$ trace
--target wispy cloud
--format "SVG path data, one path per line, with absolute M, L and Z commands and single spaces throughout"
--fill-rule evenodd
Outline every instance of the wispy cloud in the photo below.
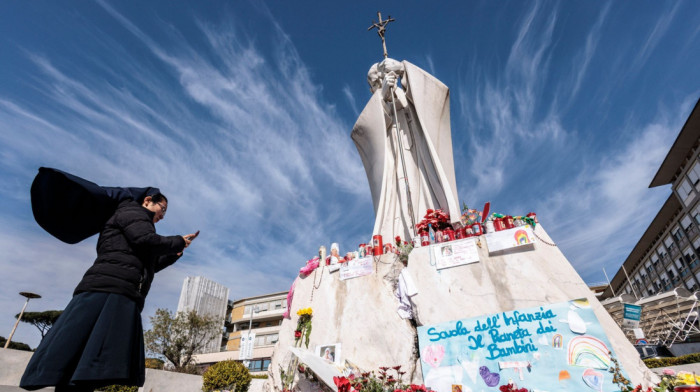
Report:
M 660 16 L 654 26 L 649 33 L 645 41 L 632 62 L 630 71 L 634 73 L 638 72 L 645 64 L 657 46 L 672 24 L 674 18 L 682 2 L 668 3 L 674 5 Z
M 351 107 L 356 118 L 360 113 L 357 107 L 357 104 L 354 96 L 348 84 L 344 85 L 342 91 L 348 103 Z
M 574 57 L 574 60 L 572 66 L 574 78 L 573 88 L 570 94 L 571 97 L 575 97 L 581 87 L 583 80 L 587 73 L 591 61 L 595 53 L 598 43 L 601 38 L 603 26 L 610 9 L 612 3 L 605 3 L 597 19 L 588 34 L 586 38 L 584 49 Z
M 632 135 L 621 142 L 619 147 L 612 149 L 609 156 L 600 160 L 592 152 L 575 177 L 550 193 L 537 207 L 542 213 L 543 221 L 550 223 L 545 227 L 553 237 L 560 239 L 558 244 L 582 276 L 591 281 L 603 281 L 602 267 L 606 267 L 608 272 L 617 270 L 627 256 L 670 193 L 668 186 L 649 190 L 648 186 L 695 102 L 696 97 L 688 97 L 679 108 L 672 110 L 659 110 L 654 121 L 642 126 L 631 121 L 625 129 L 613 130 L 621 134 Z
M 109 65 L 109 78 L 84 65 L 95 54 L 83 52 L 84 59 L 74 58 L 71 63 L 56 62 L 48 55 L 24 51 L 34 71 L 33 87 L 44 94 L 43 106 L 0 96 L 0 120 L 9 132 L 0 132 L 0 163 L 23 181 L 0 191 L 27 204 L 29 184 L 39 165 L 55 166 L 104 185 L 140 186 L 157 185 L 171 198 L 171 210 L 158 231 L 167 234 L 185 234 L 201 228 L 203 234 L 180 262 L 159 276 L 145 311 L 155 306 L 175 306 L 182 279 L 189 274 L 216 277 L 232 289 L 232 298 L 286 289 L 298 269 L 319 244 L 330 241 L 325 236 L 339 234 L 338 220 L 346 214 L 357 214 L 360 205 L 371 206 L 364 170 L 348 135 L 350 126 L 340 120 L 332 106 L 321 101 L 319 91 L 291 42 L 279 30 L 270 37 L 257 37 L 274 41 L 273 52 L 263 52 L 258 44 L 241 34 L 233 24 L 197 23 L 198 33 L 208 47 L 191 47 L 172 26 L 149 26 L 166 32 L 157 41 L 111 5 L 101 1 L 103 8 L 146 47 L 152 58 L 138 58 L 97 28 L 94 38 L 110 51 L 124 54 L 119 61 Z M 32 271 L 13 267 L 14 282 L 6 287 L 8 302 L 24 280 L 55 278 L 49 263 L 61 266 L 61 285 L 43 287 L 45 297 L 65 300 L 94 257 L 93 240 L 69 248 L 45 235 L 41 246 L 33 246 L 33 255 L 7 254 L 6 263 L 19 266 L 31 258 Z M 0 228 L 4 241 L 37 231 L 36 227 Z M 19 243 L 30 249 L 29 236 Z M 344 227 L 349 230 L 361 229 L 353 224 Z M 154 70 L 153 61 L 163 64 Z
M 546 103 L 541 100 L 541 94 L 549 69 L 549 51 L 551 47 L 553 30 L 557 20 L 556 11 L 543 12 L 538 4 L 534 4 L 529 13 L 524 16 L 518 28 L 506 63 L 501 72 L 494 73 L 481 69 L 471 69 L 473 82 L 459 89 L 459 102 L 469 134 L 471 169 L 469 174 L 475 180 L 461 186 L 460 192 L 470 202 L 477 200 L 478 195 L 494 195 L 502 190 L 509 177 L 517 173 L 509 168 L 515 156 L 524 157 L 529 153 L 517 150 L 525 141 L 531 151 L 560 146 L 565 134 L 555 111 L 548 108 Z
M 474 61 L 466 81 L 458 91 L 461 119 L 467 125 L 469 140 L 466 159 L 470 160 L 467 181 L 459 182 L 461 195 L 469 205 L 495 199 L 507 205 L 510 213 L 522 213 L 532 210 L 538 211 L 546 228 L 584 279 L 602 281 L 602 266 L 614 271 L 627 255 L 669 193 L 667 189 L 647 189 L 650 179 L 656 171 L 697 97 L 689 96 L 680 108 L 658 107 L 653 122 L 644 122 L 640 116 L 631 116 L 625 124 L 605 130 L 610 144 L 604 146 L 591 144 L 588 135 L 601 131 L 592 128 L 597 121 L 562 121 L 570 101 L 583 89 L 609 16 L 611 5 L 604 5 L 579 46 L 567 47 L 574 65 L 569 79 L 552 76 L 561 70 L 552 69 L 551 58 L 560 43 L 553 39 L 558 20 L 558 10 L 545 8 L 542 3 L 534 3 L 515 28 L 515 34 L 505 63 L 486 69 L 483 62 Z M 678 9 L 675 5 L 652 27 L 639 59 L 641 67 L 668 27 Z M 582 113 L 596 113 L 610 111 L 608 104 L 593 103 L 577 104 L 576 110 Z M 605 85 L 597 89 L 586 87 L 586 93 L 593 95 L 608 89 Z M 522 205 L 522 192 L 529 193 L 528 201 L 535 204 Z

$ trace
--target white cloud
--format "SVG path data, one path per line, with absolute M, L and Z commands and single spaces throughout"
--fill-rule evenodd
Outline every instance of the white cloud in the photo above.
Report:
M 571 91 L 570 96 L 572 97 L 576 96 L 582 84 L 583 80 L 587 73 L 591 61 L 595 53 L 598 44 L 601 38 L 602 30 L 605 21 L 610 9 L 612 3 L 605 3 L 595 23 L 588 33 L 583 51 L 574 56 L 574 60 L 572 66 L 575 79 L 573 88 Z
M 487 198 L 500 192 L 513 176 L 513 170 L 508 166 L 513 164 L 515 156 L 525 160 L 534 155 L 541 149 L 554 150 L 562 144 L 567 135 L 559 120 L 557 112 L 553 106 L 549 107 L 542 100 L 543 85 L 549 73 L 549 54 L 552 44 L 552 34 L 557 21 L 556 11 L 543 12 L 538 4 L 534 4 L 530 12 L 524 16 L 510 50 L 508 59 L 502 72 L 493 73 L 482 69 L 472 69 L 473 83 L 461 86 L 458 91 L 460 108 L 468 128 L 470 150 L 466 157 L 470 162 L 470 175 L 474 180 L 468 184 L 462 183 L 459 193 L 470 203 L 478 199 L 477 194 Z M 520 150 L 526 146 L 528 151 Z
M 672 25 L 672 22 L 679 8 L 683 4 L 680 2 L 674 2 L 672 7 L 662 14 L 661 14 L 653 28 L 649 33 L 642 47 L 638 52 L 631 64 L 631 72 L 634 73 L 638 72 L 645 64 L 665 34 Z
M 356 118 L 360 113 L 358 109 L 356 101 L 352 92 L 348 84 L 344 85 L 342 91 L 348 103 L 351 107 Z
M 288 289 L 297 270 L 320 243 L 339 232 L 337 221 L 345 213 L 356 213 L 359 205 L 371 206 L 364 169 L 349 136 L 350 126 L 339 119 L 333 107 L 321 101 L 318 88 L 291 43 L 280 30 L 269 39 L 276 42 L 272 55 L 261 50 L 271 47 L 243 39 L 233 25 L 198 24 L 199 32 L 210 47 L 190 47 L 173 26 L 149 26 L 162 29 L 158 42 L 105 2 L 100 4 L 150 51 L 152 58 L 138 56 L 96 28 L 93 37 L 111 52 L 123 55 L 107 66 L 96 59 L 100 71 L 109 66 L 109 77 L 83 65 L 96 54 L 85 52 L 69 60 L 54 61 L 51 56 L 25 51 L 33 70 L 32 88 L 42 92 L 42 102 L 27 102 L 0 95 L 0 119 L 8 131 L 0 133 L 0 164 L 20 180 L 0 192 L 28 206 L 28 187 L 39 165 L 56 167 L 106 186 L 158 186 L 169 197 L 171 209 L 157 230 L 164 234 L 185 234 L 200 229 L 202 234 L 183 259 L 157 278 L 144 315 L 156 307 L 176 306 L 182 280 L 187 274 L 215 277 L 232 289 L 232 298 Z M 3 264 L 32 265 L 31 272 L 13 267 L 14 283 L 3 288 L 8 299 L 1 320 L 10 325 L 14 292 L 32 277 L 51 300 L 40 304 L 62 309 L 70 297 L 70 293 L 94 258 L 94 238 L 72 247 L 63 245 L 32 224 L 0 228 L 1 245 L 13 244 L 19 252 L 8 254 Z M 25 340 L 35 347 L 36 337 Z M 22 219 L 31 219 L 25 210 Z M 153 60 L 162 64 L 154 69 Z
M 604 266 L 608 272 L 615 271 L 626 258 L 670 193 L 670 187 L 647 188 L 692 108 L 693 97 L 688 97 L 680 107 L 669 111 L 660 110 L 654 121 L 645 125 L 631 123 L 624 129 L 610 131 L 630 136 L 625 137 L 619 145 L 610 147 L 607 157 L 601 158 L 592 152 L 588 153 L 588 160 L 571 180 L 552 192 L 537 207 L 545 227 L 580 274 L 590 282 L 605 280 L 601 270 Z

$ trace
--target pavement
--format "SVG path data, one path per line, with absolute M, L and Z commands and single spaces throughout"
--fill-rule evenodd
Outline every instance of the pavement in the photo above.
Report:
M 691 373 L 695 372 L 696 375 L 700 375 L 700 363 L 693 363 L 691 364 L 687 364 L 674 366 L 653 368 L 651 370 L 657 374 L 661 375 L 664 369 L 671 369 L 677 372 L 682 371 L 690 372 Z M 0 392 L 4 392 L 1 389 Z

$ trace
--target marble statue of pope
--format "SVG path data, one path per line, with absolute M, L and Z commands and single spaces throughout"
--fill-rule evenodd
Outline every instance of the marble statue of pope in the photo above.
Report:
M 415 233 L 415 224 L 419 223 L 427 209 L 441 209 L 449 213 L 452 221 L 458 221 L 460 214 L 457 194 L 451 137 L 449 99 L 449 89 L 442 82 L 418 67 L 406 61 L 401 62 L 389 58 L 371 67 L 368 76 L 372 96 L 355 123 L 351 136 L 361 157 L 369 182 L 376 216 L 373 234 L 381 234 L 385 242 L 399 236 L 408 241 Z M 396 109 L 396 121 L 394 117 L 394 104 Z M 398 132 L 394 129 L 397 122 Z

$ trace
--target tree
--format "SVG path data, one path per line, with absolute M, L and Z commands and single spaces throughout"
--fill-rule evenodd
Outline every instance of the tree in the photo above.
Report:
M 160 359 L 156 358 L 145 358 L 145 367 L 148 368 L 162 370 L 164 367 L 164 361 Z
M 210 341 L 220 336 L 220 329 L 222 321 L 210 316 L 200 316 L 195 311 L 179 312 L 175 315 L 167 309 L 157 309 L 155 316 L 150 317 L 152 328 L 144 333 L 145 348 L 151 353 L 162 356 L 173 365 L 176 372 L 192 373 L 194 369 L 193 355 L 199 352 Z
M 48 331 L 54 324 L 63 311 L 61 310 L 48 310 L 50 311 L 38 312 L 25 312 L 22 317 L 21 321 L 26 323 L 31 324 L 38 328 L 41 334 L 42 340 Z M 20 317 L 18 313 L 15 317 L 16 318 Z
M 8 347 L 10 349 L 20 350 L 25 351 L 32 351 L 32 350 L 29 345 L 19 342 L 11 341 Z M 6 338 L 2 336 L 0 336 L 0 347 L 4 347 L 6 343 Z
M 248 392 L 251 380 L 251 376 L 249 370 L 242 363 L 232 360 L 226 360 L 215 364 L 208 368 L 203 375 L 203 385 L 202 390 L 210 392 L 220 390 L 231 390 L 237 392 Z

